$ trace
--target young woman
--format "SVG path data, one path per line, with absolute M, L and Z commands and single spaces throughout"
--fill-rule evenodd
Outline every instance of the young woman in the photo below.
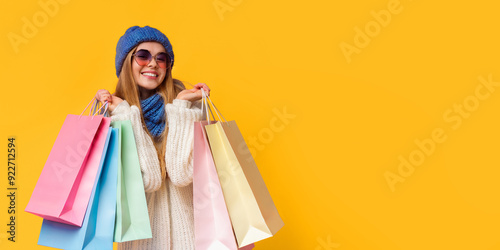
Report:
M 193 135 L 193 123 L 201 119 L 202 115 L 200 109 L 201 87 L 209 94 L 210 89 L 203 83 L 198 83 L 191 89 L 186 89 L 181 81 L 173 78 L 171 72 L 174 61 L 174 56 L 170 42 L 164 34 L 155 28 L 134 26 L 129 28 L 117 43 L 115 63 L 118 81 L 114 95 L 106 90 L 99 90 L 95 97 L 102 103 L 108 100 L 111 120 L 130 120 L 133 128 L 146 195 L 153 238 L 149 239 L 119 243 L 119 249 L 174 249 L 185 250 L 194 249 L 193 190 L 192 186 L 193 170 L 192 165 Z

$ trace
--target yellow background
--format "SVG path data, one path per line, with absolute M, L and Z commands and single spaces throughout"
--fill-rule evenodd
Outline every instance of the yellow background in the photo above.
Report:
M 500 91 L 480 90 L 489 97 L 474 103 L 480 77 L 500 82 L 499 4 L 495 1 L 426 1 L 422 0 L 326 1 L 205 0 L 191 1 L 91 1 L 69 0 L 43 19 L 44 8 L 36 1 L 2 1 L 0 33 L 1 57 L 1 145 L 0 195 L 0 249 L 48 249 L 36 244 L 42 218 L 23 212 L 66 114 L 80 114 L 98 89 L 104 88 L 113 91 L 117 81 L 114 64 L 116 42 L 128 27 L 135 25 L 156 27 L 165 33 L 173 44 L 175 56 L 174 77 L 194 84 L 204 81 L 212 90 L 212 98 L 226 118 L 236 120 L 245 138 L 255 138 L 263 146 L 253 152 L 255 159 L 285 224 L 284 228 L 272 238 L 256 243 L 256 249 L 500 249 L 499 155 L 500 145 L 500 120 L 497 116 L 500 103 Z M 6 240 L 7 206 L 7 136 L 15 136 L 17 145 L 17 243 Z M 446 138 L 412 170 L 400 173 L 400 156 L 406 159 L 420 148 L 414 142 L 431 138 L 434 129 L 442 129 Z M 32 22 L 34 17 L 39 18 L 36 33 L 15 47 L 8 39 L 13 33 L 22 36 L 23 17 Z M 357 52 L 347 58 L 341 50 L 342 42 L 355 46 L 356 28 L 366 32 L 367 25 L 372 35 Z M 278 130 L 270 122 L 277 119 L 276 109 L 296 116 Z M 400 10 L 382 25 L 370 12 L 384 13 L 396 5 Z M 405 180 L 395 184 L 392 192 L 385 176 L 390 171 Z M 458 105 L 477 105 L 467 115 L 459 116 L 453 109 Z M 446 113 L 462 120 L 460 125 L 444 119 Z M 213 3 L 229 6 L 220 14 Z

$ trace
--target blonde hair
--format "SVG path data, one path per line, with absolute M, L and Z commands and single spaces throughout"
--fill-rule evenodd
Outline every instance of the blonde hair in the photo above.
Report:
M 134 105 L 138 107 L 140 111 L 143 128 L 146 128 L 140 101 L 140 93 L 132 73 L 132 56 L 137 48 L 139 46 L 135 46 L 125 57 L 114 95 L 128 102 L 130 106 Z M 166 72 L 166 76 L 162 83 L 156 88 L 156 92 L 160 94 L 164 101 L 165 105 L 168 103 L 172 103 L 178 93 L 185 89 L 184 84 L 180 80 L 172 78 L 171 70 L 171 66 L 169 65 Z M 148 129 L 145 129 L 153 142 L 156 149 L 160 165 L 161 174 L 163 179 L 167 177 L 165 160 L 166 144 L 166 140 L 168 132 L 168 126 L 165 126 L 165 129 L 160 136 L 156 139 L 152 136 Z

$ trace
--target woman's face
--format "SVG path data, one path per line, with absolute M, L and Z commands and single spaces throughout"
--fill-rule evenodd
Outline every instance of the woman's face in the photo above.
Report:
M 141 87 L 147 90 L 153 90 L 157 88 L 161 84 L 165 77 L 167 69 L 159 66 L 155 59 L 155 55 L 162 52 L 166 52 L 164 47 L 160 43 L 154 42 L 142 42 L 137 48 L 135 52 L 142 50 L 147 50 L 152 55 L 152 59 L 148 64 L 144 66 L 140 66 L 136 60 L 134 56 L 132 59 L 132 72 L 135 82 Z

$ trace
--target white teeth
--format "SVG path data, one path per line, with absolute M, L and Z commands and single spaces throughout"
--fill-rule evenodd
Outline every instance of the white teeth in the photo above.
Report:
M 152 73 L 141 73 L 144 75 L 155 77 L 157 77 L 157 75 Z

